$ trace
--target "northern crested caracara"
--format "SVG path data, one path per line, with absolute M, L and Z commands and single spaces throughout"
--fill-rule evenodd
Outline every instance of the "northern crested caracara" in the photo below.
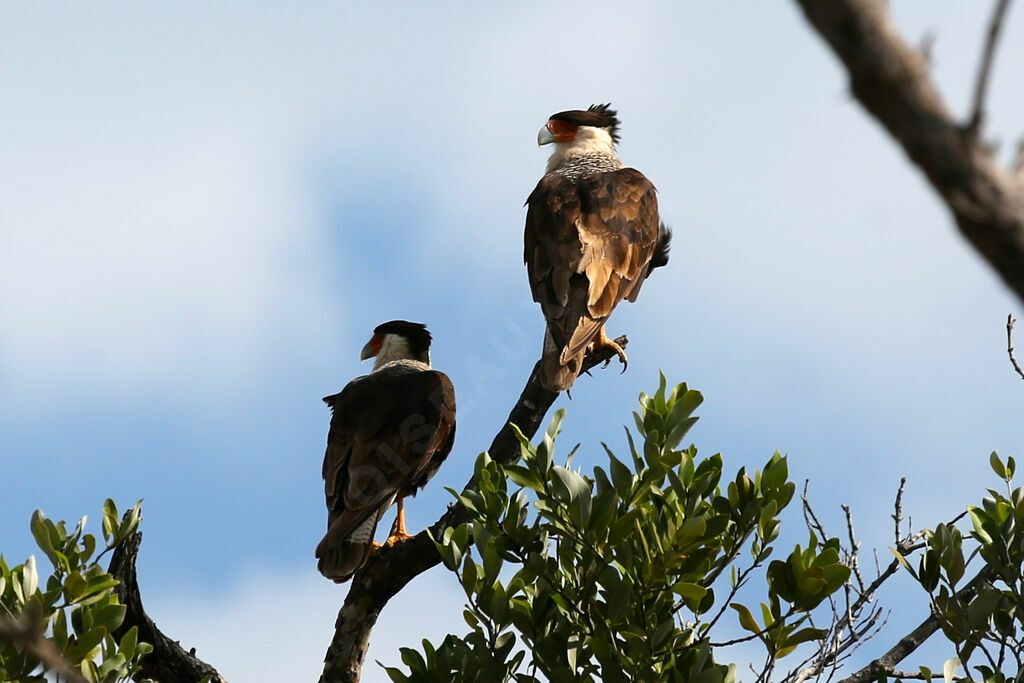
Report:
M 333 411 L 323 465 L 329 530 L 316 548 L 319 572 L 338 583 L 347 581 L 379 545 L 372 541 L 377 525 L 393 502 L 397 501 L 397 517 L 387 542 L 392 544 L 408 538 L 405 527 L 403 497 L 415 495 L 437 471 L 452 448 L 455 435 L 455 397 L 452 383 L 444 373 L 431 369 L 429 355 L 431 336 L 423 324 L 397 320 L 380 324 L 360 354 L 362 359 L 377 357 L 371 373 L 354 379 L 338 394 L 323 398 Z
M 534 300 L 540 304 L 547 322 L 540 377 L 545 387 L 555 392 L 569 389 L 579 373 L 588 348 L 612 347 L 625 367 L 626 353 L 605 334 L 604 324 L 617 304 L 624 299 L 634 301 L 651 270 L 667 263 L 671 233 L 659 220 L 655 187 L 641 172 L 624 166 L 615 152 L 620 124 L 615 111 L 605 104 L 553 114 L 538 135 L 538 145 L 554 144 L 545 173 L 527 200 L 524 255 Z

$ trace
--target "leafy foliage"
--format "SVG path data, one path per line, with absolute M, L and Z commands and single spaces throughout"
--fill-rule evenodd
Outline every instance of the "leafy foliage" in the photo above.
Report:
M 105 548 L 96 556 L 97 538 L 85 532 L 85 517 L 69 532 L 64 521 L 54 522 L 38 510 L 33 513 L 29 526 L 37 545 L 53 567 L 49 576 L 41 578 L 35 555 L 29 556 L 23 564 L 10 567 L 0 554 L 0 618 L 39 638 L 48 637 L 64 661 L 92 683 L 111 683 L 128 680 L 138 671 L 140 658 L 152 650 L 149 644 L 138 642 L 137 628 L 133 627 L 116 640 L 112 635 L 124 620 L 125 610 L 114 589 L 118 581 L 100 565 L 100 560 L 137 529 L 141 516 L 139 502 L 120 519 L 114 501 L 108 499 L 104 502 L 102 531 Z M 43 683 L 45 666 L 28 651 L 5 639 L 0 639 L 0 679 Z
M 606 446 L 608 469 L 597 467 L 590 478 L 570 468 L 572 453 L 563 466 L 554 463 L 555 440 L 565 411 L 559 411 L 536 448 L 521 436 L 522 464 L 500 465 L 482 453 L 475 465 L 476 488 L 455 496 L 471 512 L 472 522 L 446 531 L 435 542 L 446 566 L 456 574 L 469 600 L 464 616 L 471 631 L 463 637 L 448 635 L 438 647 L 423 640 L 423 651 L 401 649 L 408 672 L 387 668 L 392 681 L 490 680 L 499 681 L 677 681 L 724 683 L 735 679 L 734 667 L 717 663 L 709 632 L 731 606 L 750 639 L 761 640 L 771 660 L 787 655 L 802 643 L 822 638 L 824 631 L 804 626 L 808 613 L 844 584 L 851 571 L 839 561 L 838 539 L 810 543 L 767 567 L 768 600 L 760 605 L 760 623 L 748 607 L 732 600 L 753 571 L 768 561 L 779 533 L 779 516 L 793 498 L 796 486 L 789 481 L 786 459 L 777 453 L 751 478 L 742 468 L 731 481 L 723 482 L 722 456 L 699 458 L 695 446 L 679 449 L 703 397 L 682 383 L 668 393 L 664 375 L 654 396 L 640 395 L 640 411 L 634 414 L 639 443 L 626 431 L 630 452 L 627 465 Z M 736 567 L 745 547 L 750 555 L 743 569 Z
M 901 556 L 902 564 L 929 594 L 943 634 L 954 645 L 957 656 L 946 663 L 946 668 L 962 665 L 971 681 L 969 670 L 973 668 L 985 683 L 1002 683 L 1006 681 L 1024 681 L 1024 516 L 1024 488 L 1011 488 L 1016 464 L 1011 456 L 1004 462 L 994 451 L 990 457 L 990 467 L 1006 486 L 1006 494 L 990 489 L 981 506 L 971 506 L 966 509 L 972 525 L 967 541 L 975 547 L 965 556 L 963 533 L 951 524 L 940 524 L 933 530 L 925 530 L 925 547 L 916 570 Z M 964 580 L 967 567 L 977 557 L 985 564 L 969 582 Z M 971 666 L 971 658 L 985 662 Z

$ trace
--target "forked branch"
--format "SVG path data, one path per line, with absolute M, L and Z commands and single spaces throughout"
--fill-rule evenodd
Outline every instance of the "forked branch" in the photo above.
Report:
M 796 0 L 813 28 L 825 39 L 847 70 L 853 95 L 902 147 L 912 162 L 920 169 L 951 212 L 962 234 L 999 274 L 1007 285 L 1024 301 L 1024 176 L 1000 165 L 991 152 L 970 129 L 980 126 L 995 43 L 1008 2 L 999 0 L 990 30 L 975 93 L 975 104 L 967 123 L 961 123 L 949 110 L 930 77 L 928 61 L 920 52 L 909 47 L 899 34 L 883 0 Z

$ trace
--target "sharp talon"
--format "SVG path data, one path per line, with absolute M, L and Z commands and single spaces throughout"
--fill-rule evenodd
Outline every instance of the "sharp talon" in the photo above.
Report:
M 385 545 L 375 541 L 371 541 L 370 548 L 371 552 L 372 552 L 376 551 L 380 549 Z
M 593 350 L 604 349 L 611 349 L 623 365 L 622 372 L 625 372 L 628 362 L 627 356 L 621 346 L 607 336 L 602 326 L 594 343 Z M 604 363 L 602 367 L 605 368 L 611 363 L 612 357 L 609 357 Z
M 393 546 L 402 543 L 414 537 L 406 533 L 394 533 L 388 537 L 384 545 L 389 546 Z

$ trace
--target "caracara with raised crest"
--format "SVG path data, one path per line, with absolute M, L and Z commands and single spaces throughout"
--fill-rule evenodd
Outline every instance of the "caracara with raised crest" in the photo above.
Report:
M 409 537 L 405 528 L 403 497 L 413 496 L 437 471 L 452 448 L 455 434 L 455 397 L 452 383 L 444 373 L 431 369 L 429 354 L 431 335 L 423 324 L 397 320 L 379 325 L 362 351 L 361 359 L 376 358 L 372 373 L 352 380 L 340 393 L 322 399 L 331 407 L 332 415 L 323 467 L 329 530 L 316 548 L 319 572 L 338 583 L 347 581 L 379 545 L 373 541 L 376 527 L 390 506 L 397 501 L 397 517 L 386 543 L 397 543 Z
M 625 351 L 605 334 L 604 325 L 616 305 L 623 299 L 634 301 L 651 270 L 667 263 L 671 233 L 659 220 L 655 186 L 640 172 L 624 166 L 614 150 L 619 138 L 619 121 L 615 111 L 605 104 L 553 114 L 538 135 L 538 145 L 554 144 L 545 173 L 527 200 L 524 255 L 534 300 L 540 304 L 547 323 L 541 366 L 541 381 L 551 391 L 569 390 L 580 371 L 587 351 L 609 346 L 626 366 Z

